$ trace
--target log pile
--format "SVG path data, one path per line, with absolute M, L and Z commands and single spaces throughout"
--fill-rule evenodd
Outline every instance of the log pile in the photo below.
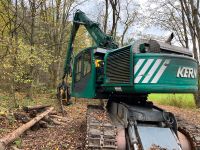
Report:
M 39 129 L 42 128 L 54 127 L 54 125 L 58 125 L 65 126 L 69 120 L 65 117 L 60 116 L 54 111 L 53 110 L 54 108 L 49 106 L 45 106 L 40 105 L 36 106 L 32 106 L 24 107 L 22 111 L 14 113 L 14 115 L 15 119 L 24 124 L 12 132 L 6 135 L 2 138 L 0 140 L 0 150 L 5 150 L 7 145 L 12 142 L 21 135 L 27 130 L 30 129 L 34 131 Z
M 32 125 L 31 130 L 38 130 L 40 128 L 44 128 L 51 127 L 53 125 L 66 125 L 66 122 L 70 121 L 65 117 L 64 117 L 57 115 L 57 112 L 53 111 L 52 111 L 47 115 L 45 116 L 33 126 Z M 51 107 L 48 105 L 39 105 L 35 106 L 29 106 L 23 107 L 23 112 L 18 112 L 14 113 L 14 115 L 15 119 L 23 123 L 27 123 L 29 121 L 33 118 L 37 116 L 37 114 L 43 112 L 49 107 Z

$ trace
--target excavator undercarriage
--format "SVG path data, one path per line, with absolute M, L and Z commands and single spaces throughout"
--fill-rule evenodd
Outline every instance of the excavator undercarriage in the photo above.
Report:
M 200 150 L 200 127 L 193 125 L 178 117 L 175 117 L 173 114 L 155 106 L 150 102 L 146 102 L 146 105 L 143 104 L 133 105 L 117 102 L 109 101 L 108 100 L 106 108 L 102 106 L 92 105 L 88 105 L 87 118 L 87 129 L 86 148 L 92 150 L 96 149 L 109 150 L 115 149 L 122 150 L 172 150 Z

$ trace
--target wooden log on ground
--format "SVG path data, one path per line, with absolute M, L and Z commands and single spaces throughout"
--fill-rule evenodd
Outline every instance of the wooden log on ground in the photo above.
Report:
M 66 126 L 68 124 L 55 120 L 57 119 L 51 119 L 52 121 L 55 125 L 59 125 Z
M 44 121 L 48 123 L 48 124 L 52 124 L 53 123 L 49 116 L 50 115 L 46 115 L 46 116 L 42 118 L 42 121 Z
M 64 122 L 68 122 L 70 120 L 68 118 L 56 115 L 49 115 L 50 117 L 59 119 L 60 120 Z
M 57 112 L 55 111 L 53 111 L 48 114 L 50 115 L 57 115 Z
M 25 131 L 31 127 L 36 123 L 39 121 L 50 112 L 55 108 L 51 107 L 49 108 L 44 112 L 40 114 L 36 117 L 29 121 L 28 123 L 24 124 L 12 132 L 8 134 L 4 137 L 0 139 L 0 150 L 5 150 L 6 146 L 10 143 L 12 142 L 17 138 Z
M 38 105 L 34 106 L 24 106 L 23 109 L 25 112 L 29 112 L 33 110 L 36 110 L 37 112 L 41 112 L 41 110 L 43 110 L 48 107 L 50 107 L 50 105 Z

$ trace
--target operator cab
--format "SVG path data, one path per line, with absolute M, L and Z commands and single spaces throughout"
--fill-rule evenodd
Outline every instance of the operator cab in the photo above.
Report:
M 71 95 L 75 97 L 90 98 L 97 98 L 98 96 L 97 90 L 98 91 L 100 87 L 100 86 L 103 82 L 104 76 L 104 58 L 106 51 L 106 49 L 103 49 L 94 47 L 90 47 L 85 49 L 76 55 L 74 59 L 74 63 L 72 75 L 72 80 Z

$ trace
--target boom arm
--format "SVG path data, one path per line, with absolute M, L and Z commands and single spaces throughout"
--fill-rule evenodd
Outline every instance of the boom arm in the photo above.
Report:
M 97 47 L 109 49 L 113 49 L 118 48 L 118 45 L 113 41 L 112 37 L 111 37 L 107 35 L 100 29 L 98 24 L 90 20 L 82 11 L 78 10 L 77 10 L 74 16 L 72 29 L 71 32 L 69 43 L 68 42 L 68 47 L 66 55 L 65 65 L 64 70 L 63 78 L 64 80 L 65 76 L 69 74 L 70 66 L 70 62 L 73 49 L 73 44 L 75 37 L 80 25 L 84 25 L 86 29 L 89 33 L 94 41 Z

